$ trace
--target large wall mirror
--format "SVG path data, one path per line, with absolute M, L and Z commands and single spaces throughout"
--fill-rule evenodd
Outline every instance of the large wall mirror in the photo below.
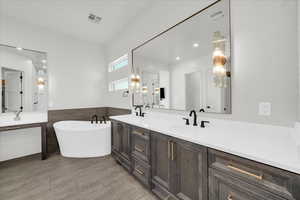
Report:
M 134 105 L 143 105 L 149 108 L 180 110 L 194 110 L 215 113 L 231 113 L 231 87 L 230 58 L 231 49 L 230 44 L 230 9 L 229 0 L 220 0 L 169 29 L 153 38 L 136 48 L 132 50 L 132 59 L 133 73 L 131 79 Z
M 1 92 L 0 105 L 0 113 L 8 113 L 21 111 L 22 112 L 38 112 L 47 111 L 48 106 L 47 99 L 48 99 L 47 94 L 47 57 L 46 53 L 32 50 L 23 49 L 19 47 L 15 47 L 4 45 L 0 45 L 0 88 Z

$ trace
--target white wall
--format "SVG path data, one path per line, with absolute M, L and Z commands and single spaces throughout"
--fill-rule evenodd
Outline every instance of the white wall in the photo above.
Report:
M 232 115 L 208 115 L 213 117 L 244 121 L 288 126 L 292 126 L 297 118 L 297 110 L 298 104 L 297 100 L 298 86 L 297 41 L 297 11 L 296 0 L 242 0 L 231 0 L 232 48 Z M 109 59 L 117 55 L 121 55 L 158 33 L 162 31 L 203 7 L 203 3 L 198 1 L 198 5 L 192 4 L 192 1 L 184 2 L 173 1 L 175 3 L 159 3 L 151 8 L 133 24 L 128 26 L 128 29 L 115 39 L 108 48 L 107 54 Z M 272 103 L 272 115 L 268 117 L 258 116 L 258 106 L 259 102 L 268 102 Z
M 86 107 L 101 106 L 105 105 L 106 83 L 106 71 L 103 50 L 100 45 L 78 40 L 68 36 L 58 34 L 42 28 L 19 22 L 11 18 L 7 18 L 1 17 L 0 22 L 0 43 L 15 46 L 20 46 L 24 48 L 37 50 L 47 52 L 48 57 L 49 79 L 49 103 L 50 109 L 61 109 Z
M 0 43 L 15 46 L 20 46 L 27 49 L 32 49 L 47 52 L 48 56 L 49 80 L 49 103 L 50 109 L 60 109 L 85 107 L 104 106 L 106 93 L 106 71 L 103 50 L 101 46 L 72 38 L 68 36 L 55 33 L 45 29 L 20 22 L 10 18 L 0 17 Z M 9 134 L 0 132 L 2 144 L 12 144 L 18 139 L 18 150 L 15 149 L 15 145 L 6 146 L 5 152 L 0 148 L 0 160 L 13 158 L 40 152 L 40 133 L 34 129 L 13 131 Z M 18 132 L 20 137 L 16 137 Z M 26 137 L 21 136 L 26 133 Z

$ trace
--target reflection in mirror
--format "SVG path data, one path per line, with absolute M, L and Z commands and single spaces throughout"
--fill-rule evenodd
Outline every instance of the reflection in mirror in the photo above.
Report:
M 231 113 L 230 74 L 230 34 L 229 11 L 229 0 L 222 0 L 199 12 L 168 30 L 141 45 L 132 51 L 133 65 L 132 87 L 134 98 L 134 105 L 142 105 L 153 108 L 183 110 L 190 110 L 195 109 L 199 111 L 218 113 Z
M 19 47 L 13 47 L 5 45 L 0 45 L 0 72 L 1 88 L 0 86 L 1 94 L 0 102 L 1 108 L 1 113 L 5 113 L 16 112 L 21 111 L 22 112 L 26 112 L 47 111 L 47 58 L 46 53 L 30 50 L 23 49 Z

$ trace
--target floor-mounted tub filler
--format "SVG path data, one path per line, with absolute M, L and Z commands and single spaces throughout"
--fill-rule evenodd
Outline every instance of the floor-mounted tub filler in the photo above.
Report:
M 54 123 L 54 127 L 58 141 L 61 154 L 65 157 L 82 158 L 95 157 L 99 157 L 109 155 L 111 152 L 111 124 L 108 120 L 105 125 L 104 123 L 93 124 L 88 121 L 62 121 Z

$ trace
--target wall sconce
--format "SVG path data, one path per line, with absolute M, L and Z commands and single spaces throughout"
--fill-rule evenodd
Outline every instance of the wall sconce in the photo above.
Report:
M 139 88 L 141 79 L 139 75 L 135 74 L 132 74 L 131 77 L 131 85 L 133 89 L 138 89 Z
M 3 80 L 0 80 L 0 87 L 5 87 L 5 82 L 7 81 Z
M 155 94 L 160 94 L 160 88 L 155 88 Z
M 148 93 L 148 87 L 147 86 L 143 86 L 142 89 L 142 93 L 144 94 Z
M 37 81 L 37 85 L 39 89 L 43 89 L 45 85 L 45 81 L 44 78 L 40 77 L 39 77 Z
M 226 79 L 227 73 L 226 66 L 227 62 L 227 58 L 225 55 L 225 43 L 226 41 L 224 36 L 222 36 L 220 31 L 218 31 L 214 33 L 213 40 L 213 45 L 214 49 L 212 58 L 213 60 L 213 69 L 214 79 L 214 83 L 216 87 L 225 88 L 227 87 Z

